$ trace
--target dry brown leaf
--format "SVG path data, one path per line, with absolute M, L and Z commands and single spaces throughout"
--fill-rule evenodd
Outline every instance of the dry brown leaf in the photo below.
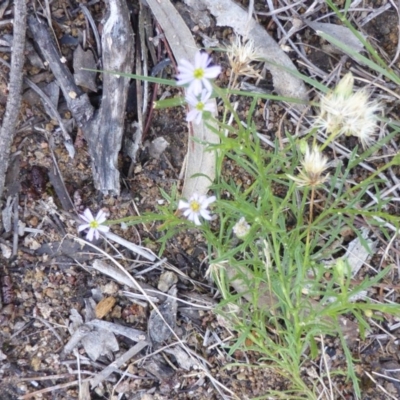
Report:
M 95 310 L 96 318 L 101 319 L 109 313 L 114 306 L 117 300 L 113 297 L 106 297 L 101 300 L 96 306 Z

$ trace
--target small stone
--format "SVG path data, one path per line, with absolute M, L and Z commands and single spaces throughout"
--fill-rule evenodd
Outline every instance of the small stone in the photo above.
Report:
M 157 288 L 161 291 L 165 293 L 175 284 L 178 282 L 178 278 L 176 274 L 171 271 L 167 271 L 161 274 Z
M 45 296 L 49 297 L 50 298 L 55 298 L 57 294 L 56 293 L 54 289 L 52 288 L 46 288 L 44 291 Z
M 1 252 L 4 258 L 9 259 L 11 257 L 12 253 L 12 251 L 10 247 L 2 243 L 0 245 Z
M 243 381 L 247 379 L 247 377 L 243 372 L 241 373 L 240 373 L 236 375 L 236 379 L 240 381 Z
M 109 315 L 113 318 L 115 318 L 120 319 L 121 317 L 121 310 L 122 310 L 120 306 L 115 306 L 112 310 L 111 314 Z
M 41 364 L 41 360 L 38 357 L 34 356 L 31 361 L 31 365 L 33 370 L 35 371 L 39 371 L 40 369 Z
M 107 295 L 114 295 L 118 292 L 119 288 L 117 284 L 113 281 L 111 281 L 102 287 L 102 292 Z

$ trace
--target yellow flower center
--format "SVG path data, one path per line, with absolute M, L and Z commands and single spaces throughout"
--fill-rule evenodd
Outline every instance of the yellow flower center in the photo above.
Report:
M 95 220 L 91 221 L 89 224 L 90 228 L 94 229 L 98 229 L 98 228 L 100 224 Z
M 196 105 L 196 109 L 201 112 L 203 112 L 204 108 L 204 103 L 199 101 Z
M 193 75 L 195 79 L 202 79 L 204 76 L 204 70 L 202 68 L 198 68 L 194 70 Z
M 190 207 L 193 212 L 198 213 L 200 210 L 201 206 L 199 202 L 195 200 L 192 200 L 190 203 Z

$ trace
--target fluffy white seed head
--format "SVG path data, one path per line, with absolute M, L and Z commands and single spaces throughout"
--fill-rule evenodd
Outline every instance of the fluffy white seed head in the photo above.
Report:
M 250 230 L 250 226 L 247 222 L 245 218 L 246 217 L 241 217 L 237 223 L 233 226 L 233 232 L 237 237 L 241 239 L 245 237 L 249 232 Z
M 321 98 L 320 105 L 320 114 L 317 119 L 316 125 L 325 130 L 328 134 L 332 134 L 336 136 L 345 135 L 358 137 L 364 149 L 374 143 L 377 126 L 377 114 L 382 110 L 382 106 L 378 101 L 374 100 L 370 101 L 370 95 L 367 90 L 363 89 L 353 92 L 354 84 L 354 79 L 352 74 L 348 73 L 342 79 L 334 90 Z
M 246 76 L 256 78 L 262 78 L 258 71 L 254 67 L 250 65 L 251 62 L 256 61 L 259 57 L 256 49 L 252 40 L 248 40 L 245 42 L 240 36 L 236 36 L 234 41 L 227 47 L 227 54 L 228 58 L 233 74 L 237 76 Z
M 315 187 L 323 183 L 328 179 L 329 175 L 322 175 L 328 167 L 329 169 L 329 165 L 327 157 L 323 155 L 320 151 L 318 147 L 313 147 L 312 150 L 307 145 L 303 161 L 301 163 L 302 167 L 298 168 L 299 172 L 298 176 L 286 175 L 291 179 L 300 187 L 304 187 L 307 186 L 311 187 Z

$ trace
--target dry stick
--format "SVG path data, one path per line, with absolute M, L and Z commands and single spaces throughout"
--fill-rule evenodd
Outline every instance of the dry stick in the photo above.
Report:
M 82 339 L 92 331 L 91 327 L 85 324 L 80 326 L 79 327 L 73 334 L 70 339 L 64 347 L 63 352 L 62 350 L 61 356 L 62 358 L 66 356 L 68 354 L 79 344 Z
M 93 170 L 96 187 L 104 193 L 119 194 L 120 188 L 118 165 L 118 155 L 121 148 L 124 125 L 125 112 L 128 92 L 129 78 L 108 73 L 104 73 L 103 78 L 103 91 L 101 105 L 98 113 L 85 127 L 84 131 L 94 166 Z M 129 11 L 125 0 L 108 0 L 109 16 L 103 28 L 102 35 L 102 61 L 104 70 L 131 74 L 134 61 L 134 37 L 129 17 Z
M 19 197 L 18 192 L 15 196 L 15 200 L 13 206 L 14 211 L 13 214 L 13 256 L 16 256 L 18 251 L 18 243 L 19 239 L 18 234 L 19 210 L 18 211 L 19 201 Z
M 59 384 L 51 387 L 46 388 L 30 393 L 28 393 L 22 396 L 18 397 L 19 400 L 23 400 L 42 394 L 54 391 L 60 389 L 66 388 L 80 384 L 78 380 L 74 380 L 76 381 L 68 382 L 63 384 Z M 81 382 L 85 382 L 89 380 L 89 378 L 88 378 Z
M 94 327 L 98 329 L 103 329 L 107 331 L 115 334 L 124 336 L 134 341 L 138 342 L 142 342 L 147 341 L 147 333 L 143 331 L 132 328 L 126 326 L 120 325 L 106 321 L 98 320 L 100 319 L 95 319 L 85 324 L 91 328 Z
M 55 190 L 63 208 L 67 211 L 70 210 L 76 210 L 74 203 L 71 198 L 65 184 L 61 171 L 59 167 L 57 158 L 54 152 L 54 147 L 55 147 L 53 138 L 49 136 L 47 131 L 43 130 L 44 134 L 49 145 L 51 156 L 53 160 L 54 170 L 57 172 L 53 172 L 53 169 L 49 170 L 49 175 L 50 181 Z
M 124 364 L 141 351 L 145 347 L 149 345 L 149 342 L 141 341 L 131 348 L 108 366 L 105 368 L 98 374 L 93 378 L 90 381 L 92 388 L 94 388 L 100 383 L 104 380 L 118 368 Z
M 69 378 L 78 373 L 80 371 L 71 371 L 71 372 L 53 375 L 39 376 L 34 376 L 22 378 L 18 376 L 3 378 L 5 379 L 1 382 L 4 383 L 12 383 L 16 382 L 33 381 L 54 380 L 58 379 Z M 91 371 L 82 371 L 80 372 L 89 375 L 95 375 L 95 373 Z
M 0 21 L 0 26 L 4 26 L 10 24 L 14 23 L 13 22 L 13 19 L 6 19 L 8 20 L 4 20 Z
M 23 77 L 24 54 L 26 29 L 26 4 L 25 0 L 15 0 L 14 5 L 14 22 L 11 67 L 10 74 L 9 91 L 3 123 L 0 132 L 0 151 L 2 156 L 0 158 L 0 200 L 4 192 L 5 177 L 9 163 L 11 146 L 15 132 L 15 127 L 18 119 L 21 101 L 21 96 Z
M 80 3 L 80 7 L 88 21 L 91 27 L 95 38 L 97 50 L 97 56 L 101 58 L 102 53 L 101 42 L 97 27 L 95 22 L 91 14 L 86 6 Z
M 92 161 L 92 167 L 96 188 L 105 194 L 109 193 L 118 194 L 120 190 L 118 164 L 118 154 L 121 147 L 127 92 L 128 78 L 108 73 L 103 74 L 103 92 L 100 110 L 95 111 L 89 100 L 88 96 L 76 85 L 70 70 L 60 62 L 60 55 L 53 38 L 49 33 L 45 24 L 33 16 L 28 19 L 29 26 L 61 89 L 68 106 L 74 117 L 79 127 L 81 127 L 87 141 Z M 109 16 L 104 26 L 101 40 L 102 45 L 103 70 L 127 73 L 131 72 L 134 59 L 132 46 L 134 42 L 133 32 L 130 23 L 126 0 L 108 0 Z
M 133 154 L 131 154 L 131 164 L 129 170 L 128 176 L 133 176 L 134 167 L 136 164 L 136 156 L 141 144 L 143 141 L 144 118 L 143 109 L 143 95 L 141 82 L 136 81 L 137 117 L 137 127 L 134 139 Z M 142 75 L 141 62 L 141 44 L 144 42 L 141 40 L 142 43 L 136 42 L 135 50 L 136 64 L 136 75 Z M 143 32 L 140 31 L 142 25 L 141 20 L 141 14 L 139 14 L 139 32 L 141 39 Z
M 80 365 L 89 365 L 96 368 L 100 368 L 103 369 L 104 365 L 99 363 L 87 360 L 86 358 L 81 356 L 80 359 Z M 125 374 L 128 378 L 139 379 L 146 379 L 148 378 L 144 376 L 140 376 L 123 371 L 119 369 L 115 369 L 115 371 L 113 372 L 120 374 L 120 375 Z M 75 365 L 77 361 L 71 360 L 67 360 L 60 363 L 63 365 Z M 85 370 L 81 370 L 81 373 L 83 373 L 94 376 L 98 373 L 96 373 L 91 371 L 91 372 Z M 69 374 L 76 374 L 79 372 L 76 370 L 69 370 Z M 33 378 L 27 378 L 25 380 L 35 379 Z M 51 380 L 51 377 L 47 378 Z M 16 380 L 18 380 L 17 377 Z
M 88 96 L 82 92 L 79 87 L 75 83 L 72 74 L 65 64 L 60 61 L 61 57 L 56 44 L 53 38 L 50 34 L 47 26 L 40 20 L 33 16 L 28 17 L 28 24 L 34 38 L 55 77 L 63 93 L 69 109 L 73 115 L 79 127 L 80 127 L 92 117 L 94 112 L 93 106 L 91 106 Z
M 146 41 L 145 26 L 149 19 L 149 14 L 143 10 L 146 8 L 148 12 L 148 8 L 144 6 L 143 2 L 140 2 L 139 23 L 139 35 L 140 43 L 139 48 L 140 48 L 142 64 L 143 76 L 148 76 L 149 71 L 148 70 L 148 50 L 145 41 Z M 149 81 L 143 81 L 143 86 L 142 113 L 145 118 L 147 113 L 149 92 Z

